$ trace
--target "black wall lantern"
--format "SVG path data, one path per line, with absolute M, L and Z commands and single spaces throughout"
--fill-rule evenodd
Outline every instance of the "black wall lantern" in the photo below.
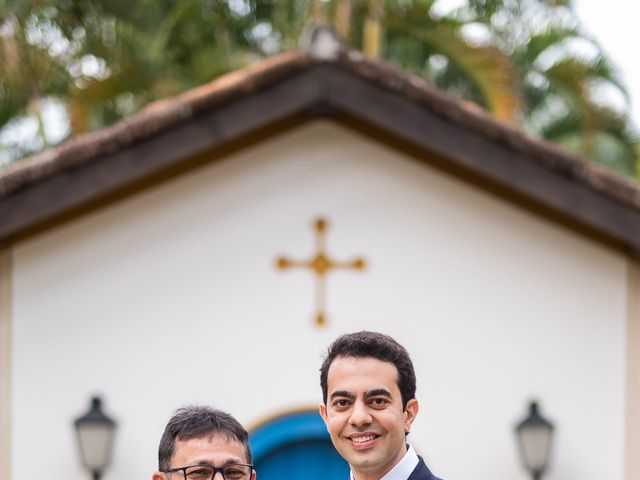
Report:
M 88 412 L 75 420 L 74 424 L 77 435 L 82 462 L 84 466 L 91 472 L 93 480 L 99 480 L 110 462 L 114 435 L 116 427 L 116 423 L 110 418 L 105 415 L 101 407 L 102 403 L 100 397 L 93 397 L 91 400 L 91 405 Z
M 538 403 L 534 401 L 530 403 L 528 416 L 516 425 L 515 429 L 521 458 L 523 464 L 530 473 L 533 480 L 540 480 L 547 469 L 549 465 L 551 445 L 554 429 L 553 424 L 544 418 L 540 413 Z

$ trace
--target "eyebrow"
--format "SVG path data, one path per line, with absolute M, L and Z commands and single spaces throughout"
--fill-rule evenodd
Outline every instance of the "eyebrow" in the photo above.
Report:
M 340 390 L 332 392 L 330 398 L 333 399 L 337 397 L 343 397 L 351 399 L 355 399 L 355 395 L 348 391 L 344 390 Z
M 391 393 L 387 390 L 383 388 L 377 388 L 379 389 L 374 389 L 364 393 L 364 398 L 369 398 L 374 397 L 381 396 L 389 398 L 393 398 L 392 397 Z

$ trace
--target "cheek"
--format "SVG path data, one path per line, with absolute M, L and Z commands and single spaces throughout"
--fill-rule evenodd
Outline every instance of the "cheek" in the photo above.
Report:
M 330 415 L 327 419 L 327 427 L 330 433 L 333 433 L 339 431 L 344 423 L 344 422 L 343 418 L 339 415 Z
M 391 414 L 383 416 L 385 418 L 380 418 L 380 422 L 382 423 L 384 427 L 390 431 L 402 430 L 404 431 L 407 425 L 405 416 L 401 414 Z

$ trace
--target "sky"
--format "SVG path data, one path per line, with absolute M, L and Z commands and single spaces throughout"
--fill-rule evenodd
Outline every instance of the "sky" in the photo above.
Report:
M 619 69 L 623 81 L 627 88 L 631 98 L 632 110 L 632 116 L 636 127 L 640 127 L 640 61 L 637 46 L 640 42 L 640 30 L 637 25 L 640 18 L 640 0 L 573 0 L 574 9 L 584 28 L 597 39 L 615 67 Z

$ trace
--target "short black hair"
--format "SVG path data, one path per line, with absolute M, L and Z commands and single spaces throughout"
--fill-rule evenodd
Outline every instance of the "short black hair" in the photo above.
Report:
M 170 462 L 174 452 L 176 440 L 185 440 L 220 434 L 224 435 L 227 439 L 237 441 L 244 447 L 248 463 L 252 463 L 252 457 L 248 441 L 248 433 L 236 419 L 228 413 L 206 406 L 187 406 L 177 410 L 166 426 L 160 442 L 158 455 L 159 471 L 165 471 L 170 469 Z
M 407 402 L 415 397 L 416 387 L 416 378 L 413 364 L 406 349 L 390 336 L 376 332 L 362 331 L 343 335 L 336 339 L 329 348 L 320 370 L 320 379 L 323 401 L 326 405 L 328 392 L 328 373 L 332 362 L 338 357 L 371 357 L 381 361 L 391 363 L 396 367 L 398 374 L 397 382 L 401 393 L 403 408 L 406 408 Z

